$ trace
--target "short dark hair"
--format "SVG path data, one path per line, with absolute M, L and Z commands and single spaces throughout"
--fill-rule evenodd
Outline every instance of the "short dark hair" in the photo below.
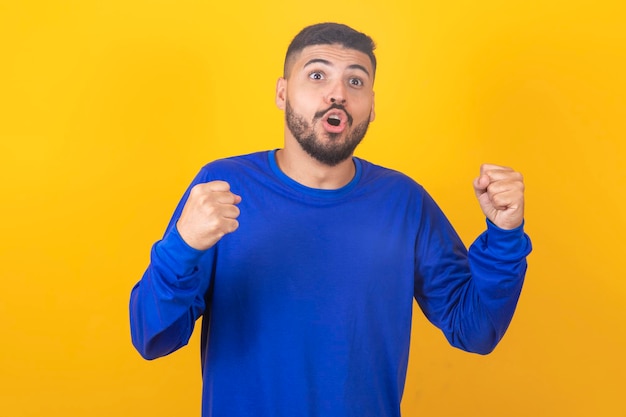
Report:
M 290 58 L 301 51 L 308 46 L 319 45 L 328 45 L 337 44 L 347 48 L 356 50 L 368 55 L 371 61 L 374 72 L 376 71 L 376 58 L 374 54 L 375 44 L 372 38 L 365 34 L 357 31 L 346 25 L 342 24 L 328 22 L 307 26 L 298 33 L 291 42 L 286 53 L 284 65 L 284 76 L 287 77 L 289 62 Z

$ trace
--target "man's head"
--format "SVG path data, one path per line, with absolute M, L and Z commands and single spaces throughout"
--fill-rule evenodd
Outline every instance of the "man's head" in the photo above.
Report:
M 362 140 L 370 123 L 374 118 L 374 97 L 373 86 L 376 61 L 373 52 L 374 44 L 371 38 L 344 25 L 332 23 L 325 23 L 306 27 L 294 39 L 288 49 L 285 60 L 285 75 L 278 80 L 276 92 L 277 107 L 285 111 L 285 147 L 298 146 L 316 160 L 330 166 L 334 166 L 348 159 Z
M 375 73 L 377 61 L 374 54 L 375 44 L 372 38 L 365 34 L 357 31 L 346 25 L 335 23 L 320 23 L 306 27 L 299 32 L 291 42 L 287 50 L 284 63 L 284 77 L 288 78 L 295 57 L 305 48 L 309 46 L 320 45 L 339 45 L 347 49 L 353 49 L 368 55 Z

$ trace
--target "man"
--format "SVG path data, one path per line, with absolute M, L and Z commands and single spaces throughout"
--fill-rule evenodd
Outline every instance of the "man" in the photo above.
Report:
M 454 346 L 472 352 L 488 354 L 501 339 L 513 315 L 522 286 L 530 243 L 523 231 L 523 184 L 521 175 L 508 168 L 484 164 L 473 188 L 487 220 L 487 229 L 467 251 L 446 218 L 422 187 L 406 176 L 352 156 L 374 116 L 373 86 L 376 64 L 372 39 L 343 25 L 329 23 L 309 26 L 294 38 L 286 54 L 284 75 L 276 85 L 276 103 L 285 113 L 284 148 L 221 160 L 205 165 L 182 198 L 163 237 L 153 246 L 149 268 L 131 293 L 130 313 L 133 344 L 147 360 L 169 354 L 187 343 L 197 319 L 202 315 L 203 416 L 333 416 L 399 416 L 408 358 L 413 299 Z

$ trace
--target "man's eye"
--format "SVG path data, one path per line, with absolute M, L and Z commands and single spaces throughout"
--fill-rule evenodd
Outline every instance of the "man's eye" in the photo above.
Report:
M 309 78 L 316 80 L 320 80 L 323 79 L 323 74 L 320 72 L 313 72 L 309 74 Z
M 357 87 L 363 86 L 363 82 L 361 79 L 357 78 L 350 78 L 349 81 L 350 85 L 355 86 L 359 86 Z

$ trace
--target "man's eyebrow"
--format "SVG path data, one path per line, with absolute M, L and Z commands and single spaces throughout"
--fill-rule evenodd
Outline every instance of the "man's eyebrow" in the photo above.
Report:
M 308 61 L 307 61 L 303 67 L 304 68 L 305 68 L 310 65 L 318 63 L 329 66 L 333 66 L 333 64 L 329 61 L 324 59 L 318 58 L 314 58 Z M 370 76 L 370 74 L 368 70 L 363 66 L 359 64 L 352 64 L 348 66 L 348 69 L 356 69 L 360 70 L 364 72 L 369 76 Z
M 332 65 L 330 61 L 324 59 L 318 58 L 313 58 L 305 63 L 303 67 L 304 68 L 310 65 L 317 63 L 319 63 L 330 66 Z
M 370 74 L 369 72 L 364 66 L 357 64 L 353 64 L 347 67 L 350 69 L 358 69 L 366 73 L 368 76 L 369 78 Z

